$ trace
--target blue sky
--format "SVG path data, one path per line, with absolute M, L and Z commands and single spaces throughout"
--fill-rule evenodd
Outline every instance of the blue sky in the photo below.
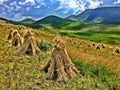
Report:
M 119 6 L 120 4 L 120 0 L 0 0 L 0 17 L 6 18 L 9 19 L 18 21 L 19 20 L 27 18 L 38 19 L 42 18 L 49 15 L 56 15 L 61 17 L 65 17 L 70 15 L 73 14 L 78 14 L 85 10 L 89 8 L 89 9 L 93 9 L 98 7 L 109 6 Z

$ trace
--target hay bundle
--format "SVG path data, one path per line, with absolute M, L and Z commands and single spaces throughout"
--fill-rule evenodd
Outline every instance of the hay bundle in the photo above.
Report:
M 13 30 L 11 30 L 10 29 L 9 34 L 7 37 L 8 40 L 11 40 L 12 38 Z
M 95 46 L 95 43 L 93 43 L 92 46 Z
M 25 54 L 23 53 L 30 55 L 34 55 L 32 56 L 36 55 L 37 51 L 40 51 L 38 47 L 37 46 L 36 41 L 31 32 L 29 31 L 25 34 L 24 39 L 23 46 L 22 47 L 18 53 L 14 55 L 18 55 Z
M 13 31 L 14 30 L 10 30 L 8 35 L 7 38 L 7 39 L 9 43 L 10 44 L 12 43 Z M 10 46 L 11 46 L 12 45 L 10 45 Z
M 82 39 L 79 44 L 79 45 L 83 45 L 84 43 L 84 41 Z
M 69 42 L 72 43 L 72 39 L 70 39 Z
M 113 52 L 114 53 L 120 53 L 120 49 L 117 47 L 116 47 Z
M 75 74 L 79 74 L 79 72 L 75 67 L 71 61 L 69 57 L 65 48 L 65 45 L 63 41 L 60 37 L 56 37 L 55 39 L 55 43 L 54 47 L 52 51 L 51 57 L 50 59 L 42 69 L 43 70 L 47 73 L 46 75 L 46 79 L 53 80 L 61 81 L 65 81 L 74 77 L 75 76 L 77 75 Z
M 77 44 L 77 40 L 76 42 L 74 39 L 73 44 Z
M 13 32 L 12 45 L 13 46 L 22 46 L 22 43 L 20 35 L 16 30 L 15 32 Z
M 101 48 L 105 48 L 105 45 L 104 44 L 100 45 L 103 47 Z
M 88 48 L 92 46 L 90 44 L 86 45 L 88 46 Z
M 77 44 L 78 43 L 78 39 L 76 38 L 74 39 L 73 40 L 73 44 Z
M 96 50 L 100 50 L 100 45 L 97 45 L 96 48 Z

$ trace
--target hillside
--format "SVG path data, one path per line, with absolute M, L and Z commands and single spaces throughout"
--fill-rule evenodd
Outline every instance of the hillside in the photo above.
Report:
M 20 21 L 19 24 L 26 25 L 24 26 L 29 26 L 36 22 L 36 21 L 30 18 L 26 18 L 26 19 Z
M 57 30 L 59 33 L 62 29 L 62 31 L 64 30 L 68 31 L 75 30 L 75 31 L 83 29 L 90 29 L 88 30 L 92 29 L 96 29 L 95 28 L 99 30 L 105 30 L 107 28 L 111 27 L 111 25 L 97 24 L 88 23 L 76 21 L 74 19 L 70 18 L 69 19 L 57 17 L 58 16 L 48 16 L 44 18 L 37 21 L 31 20 L 32 19 L 27 19 L 23 20 L 20 22 L 18 23 L 29 27 L 31 27 L 36 29 L 43 30 L 49 32 L 55 32 L 53 31 L 54 29 Z
M 34 27 L 38 27 L 42 24 L 47 24 L 52 26 L 56 28 L 60 28 L 73 22 L 74 22 L 74 21 L 67 19 L 62 18 L 55 16 L 48 16 L 44 18 L 35 22 L 33 26 Z
M 114 24 L 120 24 L 120 17 L 119 19 L 120 15 L 120 7 L 99 7 L 101 8 L 91 9 L 86 10 L 80 14 L 76 16 L 72 17 L 73 18 L 80 21 L 90 22 L 99 23 Z
M 93 42 L 81 39 L 68 37 L 66 36 L 62 36 L 63 40 L 65 41 L 67 50 L 70 57 L 75 65 L 80 71 L 81 77 L 79 77 L 72 79 L 65 83 L 60 83 L 56 81 L 46 80 L 45 77 L 45 73 L 40 71 L 40 67 L 48 61 L 50 57 L 51 51 L 51 50 L 46 52 L 42 52 L 35 57 L 25 55 L 17 57 L 13 54 L 18 50 L 17 47 L 8 48 L 9 44 L 6 38 L 10 29 L 16 30 L 19 28 L 18 27 L 22 29 L 18 31 L 21 34 L 22 38 L 26 30 L 32 30 L 34 36 L 38 39 L 42 39 L 47 42 L 48 42 L 52 45 L 54 44 L 53 39 L 55 35 L 53 34 L 46 33 L 39 30 L 33 29 L 27 27 L 19 26 L 0 21 L 0 56 L 0 84 L 0 89 L 3 90 L 15 90 L 13 89 L 20 90 L 24 90 L 24 89 L 28 90 L 32 89 L 43 90 L 67 90 L 65 89 L 72 90 L 93 90 L 91 89 L 98 90 L 111 90 L 116 89 L 114 90 L 119 90 L 120 86 L 119 84 L 120 82 L 120 63 L 119 57 L 120 59 L 120 54 L 113 54 L 113 51 L 115 47 L 116 46 L 120 48 L 119 44 L 114 46 L 112 45 L 104 44 L 106 48 L 101 48 L 101 50 L 96 50 L 95 47 L 99 44 L 103 44 L 101 43 L 95 43 L 95 46 L 92 46 Z M 111 32 L 110 33 L 110 37 L 113 33 L 114 36 L 115 31 Z M 118 31 L 119 33 L 120 29 L 118 26 Z M 117 38 L 113 38 L 112 41 L 113 41 Z M 86 36 L 85 32 L 83 35 Z M 88 36 L 88 34 L 92 34 L 91 33 L 87 33 Z M 82 44 L 79 43 L 84 43 Z
M 44 18 L 37 21 L 32 20 L 30 19 L 26 19 L 19 22 L 19 24 L 20 24 L 31 27 L 37 29 L 44 29 L 48 31 L 48 29 L 53 28 L 59 29 L 70 30 L 78 30 L 84 27 L 85 25 L 85 23 L 79 22 L 72 20 L 64 18 L 59 18 L 61 17 L 50 15 L 52 16 L 48 16 Z

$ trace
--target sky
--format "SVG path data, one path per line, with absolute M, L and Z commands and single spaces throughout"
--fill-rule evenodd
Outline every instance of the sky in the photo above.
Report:
M 94 9 L 99 7 L 110 6 L 120 6 L 120 0 L 0 0 L 0 17 L 8 19 L 17 21 L 22 20 L 26 18 L 38 19 L 51 15 L 56 15 L 62 17 L 66 17 L 70 15 L 75 15 L 79 14 L 87 9 Z

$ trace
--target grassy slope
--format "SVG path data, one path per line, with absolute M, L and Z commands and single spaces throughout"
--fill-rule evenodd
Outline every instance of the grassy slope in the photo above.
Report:
M 96 30 L 98 29 L 94 30 L 96 29 L 86 30 L 84 29 L 79 32 L 65 32 L 67 31 L 61 32 L 62 35 L 66 35 L 72 37 L 81 38 L 79 39 L 89 40 L 95 42 L 108 44 L 115 45 L 120 45 L 120 36 L 119 38 L 120 32 L 120 26 L 115 26 L 117 27 L 111 27 L 105 30 Z
M 40 72 L 40 68 L 48 59 L 50 55 L 50 53 L 48 52 L 44 53 L 43 51 L 38 57 L 24 56 L 18 57 L 13 56 L 13 53 L 17 52 L 15 47 L 11 48 L 7 48 L 8 44 L 8 41 L 6 41 L 6 36 L 8 33 L 8 31 L 10 28 L 17 29 L 18 26 L 10 25 L 11 24 L 6 24 L 2 22 L 1 24 L 0 22 L 0 56 L 1 54 L 0 59 L 0 89 L 5 90 L 12 90 L 22 90 L 26 89 L 27 90 L 31 89 L 46 90 L 81 90 L 79 89 L 86 90 L 99 90 L 116 89 L 120 88 L 119 83 L 120 82 L 118 78 L 120 78 L 119 76 L 120 66 L 117 60 L 119 60 L 119 56 L 117 55 L 111 56 L 110 57 L 111 53 L 108 53 L 106 54 L 107 51 L 101 50 L 103 51 L 96 51 L 92 49 L 94 48 L 87 49 L 84 47 L 80 48 L 78 44 L 75 44 L 69 43 L 69 38 L 66 37 L 64 38 L 66 42 L 68 52 L 77 68 L 80 69 L 82 75 L 83 75 L 80 79 L 79 77 L 69 81 L 66 83 L 61 84 L 57 82 L 50 81 L 44 80 L 45 76 L 44 72 Z M 47 41 L 52 43 L 53 37 L 53 35 L 49 34 L 39 31 L 33 30 L 35 31 L 33 31 L 36 38 L 41 38 L 47 40 Z M 27 28 L 22 28 L 22 31 L 20 31 L 21 35 L 24 31 L 25 29 L 30 30 Z M 108 60 L 111 60 L 111 62 L 109 61 L 108 63 Z M 113 60 L 109 59 L 112 58 L 113 58 Z M 107 57 L 110 56 L 109 58 Z M 106 63 L 107 61 L 107 65 Z
M 30 26 L 34 23 L 36 22 L 36 21 L 29 18 L 25 19 L 19 22 L 21 24 L 26 26 Z

